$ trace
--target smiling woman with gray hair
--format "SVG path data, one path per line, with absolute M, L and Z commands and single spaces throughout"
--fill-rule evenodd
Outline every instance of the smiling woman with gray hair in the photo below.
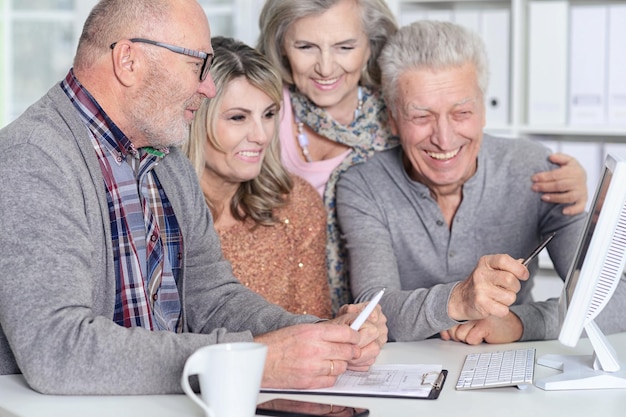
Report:
M 283 162 L 288 170 L 309 181 L 323 197 L 327 212 L 328 238 L 326 253 L 329 279 L 334 311 L 352 298 L 348 287 L 346 257 L 336 222 L 335 199 L 335 185 L 339 175 L 351 166 L 364 161 L 377 151 L 396 146 L 397 142 L 391 136 L 386 124 L 387 112 L 379 90 L 380 74 L 377 58 L 388 37 L 397 31 L 396 21 L 384 0 L 267 0 L 260 15 L 260 35 L 258 47 L 280 71 L 284 82 L 284 108 L 281 115 L 280 135 Z

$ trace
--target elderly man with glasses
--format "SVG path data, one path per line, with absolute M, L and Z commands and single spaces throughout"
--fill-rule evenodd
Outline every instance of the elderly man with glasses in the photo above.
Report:
M 318 317 L 292 315 L 242 286 L 223 257 L 216 231 L 192 166 L 176 146 L 188 139 L 190 124 L 201 102 L 216 95 L 209 69 L 213 58 L 208 21 L 196 0 L 101 0 L 93 9 L 84 26 L 73 65 L 67 76 L 14 122 L 0 131 L 0 248 L 0 375 L 21 373 L 32 388 L 43 393 L 72 394 L 148 394 L 180 392 L 180 378 L 185 360 L 197 349 L 208 344 L 254 340 L 269 345 L 263 382 L 266 387 L 302 388 L 330 386 L 345 369 L 365 370 L 373 363 L 387 337 L 386 320 L 379 307 L 358 332 L 349 327 L 364 305 L 347 306 L 338 318 L 320 323 Z

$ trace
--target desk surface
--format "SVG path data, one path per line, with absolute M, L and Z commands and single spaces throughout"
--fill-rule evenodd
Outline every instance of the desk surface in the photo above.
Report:
M 450 373 L 438 400 L 427 400 L 301 395 L 263 394 L 259 395 L 259 402 L 278 397 L 282 397 L 369 408 L 371 417 L 436 416 L 481 416 L 504 415 L 508 417 L 521 416 L 573 416 L 598 417 L 621 416 L 626 413 L 626 389 L 575 391 L 544 391 L 532 385 L 523 391 L 516 388 L 500 388 L 470 391 L 456 391 L 454 387 L 464 359 L 467 353 L 512 348 L 520 346 L 536 347 L 538 356 L 550 353 L 575 354 L 591 354 L 589 341 L 583 338 L 575 349 L 563 347 L 556 341 L 518 343 L 506 345 L 490 345 L 470 346 L 454 342 L 446 342 L 439 340 L 405 343 L 388 343 L 383 349 L 377 363 L 441 363 Z M 202 417 L 202 411 L 184 395 L 127 396 L 53 396 L 41 395 L 29 389 L 21 375 L 0 376 L 0 417 L 10 417 L 61 416 L 66 417 L 137 416 L 163 417 L 168 416 L 185 417 Z M 608 336 L 613 346 L 620 355 L 622 361 L 626 360 L 626 333 Z M 547 377 L 558 372 L 536 365 L 535 378 Z

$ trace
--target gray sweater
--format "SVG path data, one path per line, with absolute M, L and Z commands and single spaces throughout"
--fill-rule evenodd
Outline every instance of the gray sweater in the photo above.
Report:
M 253 336 L 296 323 L 316 321 L 315 317 L 292 315 L 245 288 L 233 275 L 229 264 L 222 256 L 220 244 L 195 174 L 187 159 L 176 148 L 154 169 L 173 206 L 184 237 L 184 254 L 179 282 L 184 321 L 184 334 L 117 326 L 112 320 L 115 298 L 115 274 L 107 203 L 102 174 L 86 128 L 61 88 L 55 86 L 17 120 L 0 131 L 0 357 L 0 374 L 22 373 L 31 387 L 43 393 L 72 394 L 148 394 L 181 392 L 180 379 L 185 359 L 197 348 L 214 343 L 249 341 Z
M 380 153 L 366 163 L 351 168 L 339 181 L 337 206 L 340 225 L 347 243 L 351 274 L 351 288 L 357 302 L 369 299 L 382 287 L 388 288 L 380 304 L 388 319 L 390 340 L 404 341 L 428 338 L 457 324 L 447 313 L 447 303 L 453 287 L 471 273 L 482 255 L 504 253 L 516 258 L 525 258 L 545 234 L 556 231 L 557 235 L 547 248 L 559 276 L 565 278 L 572 261 L 577 241 L 584 222 L 584 215 L 570 217 L 562 214 L 563 206 L 542 202 L 539 194 L 531 191 L 531 175 L 554 168 L 548 161 L 549 150 L 537 143 L 526 140 L 501 139 L 485 136 L 478 158 L 478 171 L 463 187 L 463 198 L 450 231 L 438 206 L 426 186 L 410 179 L 401 164 L 401 147 Z M 556 300 L 535 303 L 531 298 L 532 278 L 523 283 L 512 311 L 520 317 L 524 326 L 523 340 L 557 338 L 559 325 Z M 617 315 L 626 300 L 625 285 L 621 285 L 620 295 L 613 297 L 619 301 L 610 314 L 608 329 L 613 331 L 624 322 Z M 539 266 L 536 259 L 530 266 L 531 278 Z

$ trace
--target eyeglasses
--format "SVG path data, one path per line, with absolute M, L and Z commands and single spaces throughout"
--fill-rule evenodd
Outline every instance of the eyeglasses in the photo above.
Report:
M 201 59 L 204 61 L 200 71 L 200 81 L 204 81 L 208 74 L 214 58 L 214 54 L 211 54 L 164 43 L 142 38 L 130 38 L 130 42 L 146 43 L 164 48 L 176 53 Z M 118 42 L 114 42 L 109 46 L 112 50 Z

